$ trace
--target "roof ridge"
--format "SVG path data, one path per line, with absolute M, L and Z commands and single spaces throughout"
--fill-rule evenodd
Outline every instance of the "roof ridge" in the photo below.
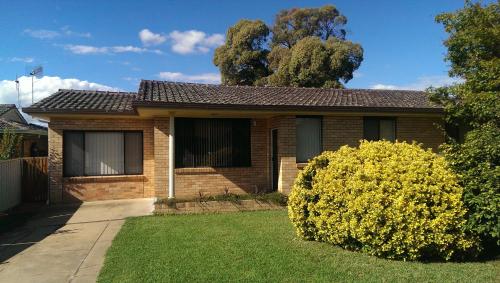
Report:
M 137 92 L 127 91 L 117 91 L 103 90 L 85 89 L 67 89 L 61 88 L 63 89 L 58 89 L 57 93 L 58 92 L 64 91 L 81 92 L 87 92 L 100 93 L 119 94 L 137 94 Z
M 272 89 L 297 89 L 320 90 L 329 90 L 352 91 L 359 91 L 390 92 L 402 92 L 400 91 L 409 92 L 426 92 L 423 90 L 401 89 L 384 89 L 362 88 L 328 88 L 314 87 L 310 87 L 280 86 L 276 86 L 266 85 L 262 86 L 248 85 L 229 85 L 219 84 L 203 83 L 189 82 L 177 81 L 159 80 L 155 80 L 141 79 L 141 85 L 144 82 L 181 85 L 213 86 L 219 87 L 238 88 L 263 89 L 267 88 Z

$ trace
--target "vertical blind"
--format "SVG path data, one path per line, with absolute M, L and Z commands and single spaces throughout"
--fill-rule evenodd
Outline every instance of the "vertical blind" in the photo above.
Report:
M 384 118 L 366 117 L 364 120 L 364 139 L 371 141 L 382 140 L 395 141 L 396 137 L 396 123 L 395 119 L 391 118 Z
M 306 162 L 310 159 L 320 154 L 322 150 L 322 145 L 321 141 L 322 133 L 321 134 L 322 121 L 321 117 L 296 117 L 296 158 L 297 162 Z
M 109 175 L 124 174 L 123 133 L 112 132 L 104 133 L 91 132 L 85 134 L 85 175 Z
M 142 132 L 96 132 L 70 131 L 64 133 L 63 146 L 64 144 L 63 154 L 64 176 L 89 176 L 110 175 L 133 174 L 142 174 L 143 160 L 143 149 Z
M 222 119 L 208 118 L 204 119 L 190 118 L 176 118 L 175 123 L 176 135 L 175 150 L 176 158 L 175 162 L 177 168 L 190 167 L 236 167 L 251 166 L 250 123 L 250 119 Z

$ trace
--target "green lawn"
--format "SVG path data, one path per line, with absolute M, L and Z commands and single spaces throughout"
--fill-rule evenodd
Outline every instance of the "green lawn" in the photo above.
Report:
M 378 282 L 382 281 L 429 282 L 493 282 L 500 278 L 500 261 L 465 263 L 427 263 L 392 261 L 381 259 L 355 252 L 351 252 L 323 243 L 302 241 L 296 237 L 285 211 L 263 211 L 240 213 L 201 215 L 155 216 L 128 219 L 108 250 L 104 266 L 99 277 L 99 282 L 230 282 L 238 281 L 251 282 L 326 282 L 365 281 Z

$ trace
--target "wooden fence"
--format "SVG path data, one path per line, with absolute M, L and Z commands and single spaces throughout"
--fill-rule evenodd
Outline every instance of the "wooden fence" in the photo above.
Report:
M 31 158 L 24 158 L 0 161 L 0 212 L 11 208 L 23 202 L 41 202 L 47 200 L 47 190 L 48 186 L 47 171 L 47 157 L 35 157 Z

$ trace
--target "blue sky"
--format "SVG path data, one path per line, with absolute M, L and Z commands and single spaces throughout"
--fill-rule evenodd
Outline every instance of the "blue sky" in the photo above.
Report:
M 163 79 L 181 81 L 218 82 L 218 70 L 212 63 L 213 49 L 222 42 L 226 29 L 242 18 L 263 20 L 272 25 L 275 14 L 282 9 L 297 7 L 317 7 L 333 3 L 348 19 L 348 39 L 361 44 L 364 49 L 364 60 L 353 79 L 346 86 L 350 88 L 392 88 L 421 89 L 429 85 L 441 85 L 454 81 L 447 77 L 448 66 L 443 60 L 445 52 L 442 42 L 446 37 L 442 26 L 434 22 L 434 17 L 441 12 L 452 11 L 464 6 L 460 0 L 354 1 L 259 1 L 90 1 L 15 1 L 0 0 L 0 37 L 0 103 L 17 101 L 13 80 L 17 74 L 24 75 L 27 67 L 42 64 L 45 70 L 44 77 L 35 82 L 36 100 L 46 96 L 59 88 L 94 88 L 136 91 L 139 79 Z M 31 90 L 28 78 L 21 78 L 21 91 L 24 103 L 29 103 L 27 97 Z

